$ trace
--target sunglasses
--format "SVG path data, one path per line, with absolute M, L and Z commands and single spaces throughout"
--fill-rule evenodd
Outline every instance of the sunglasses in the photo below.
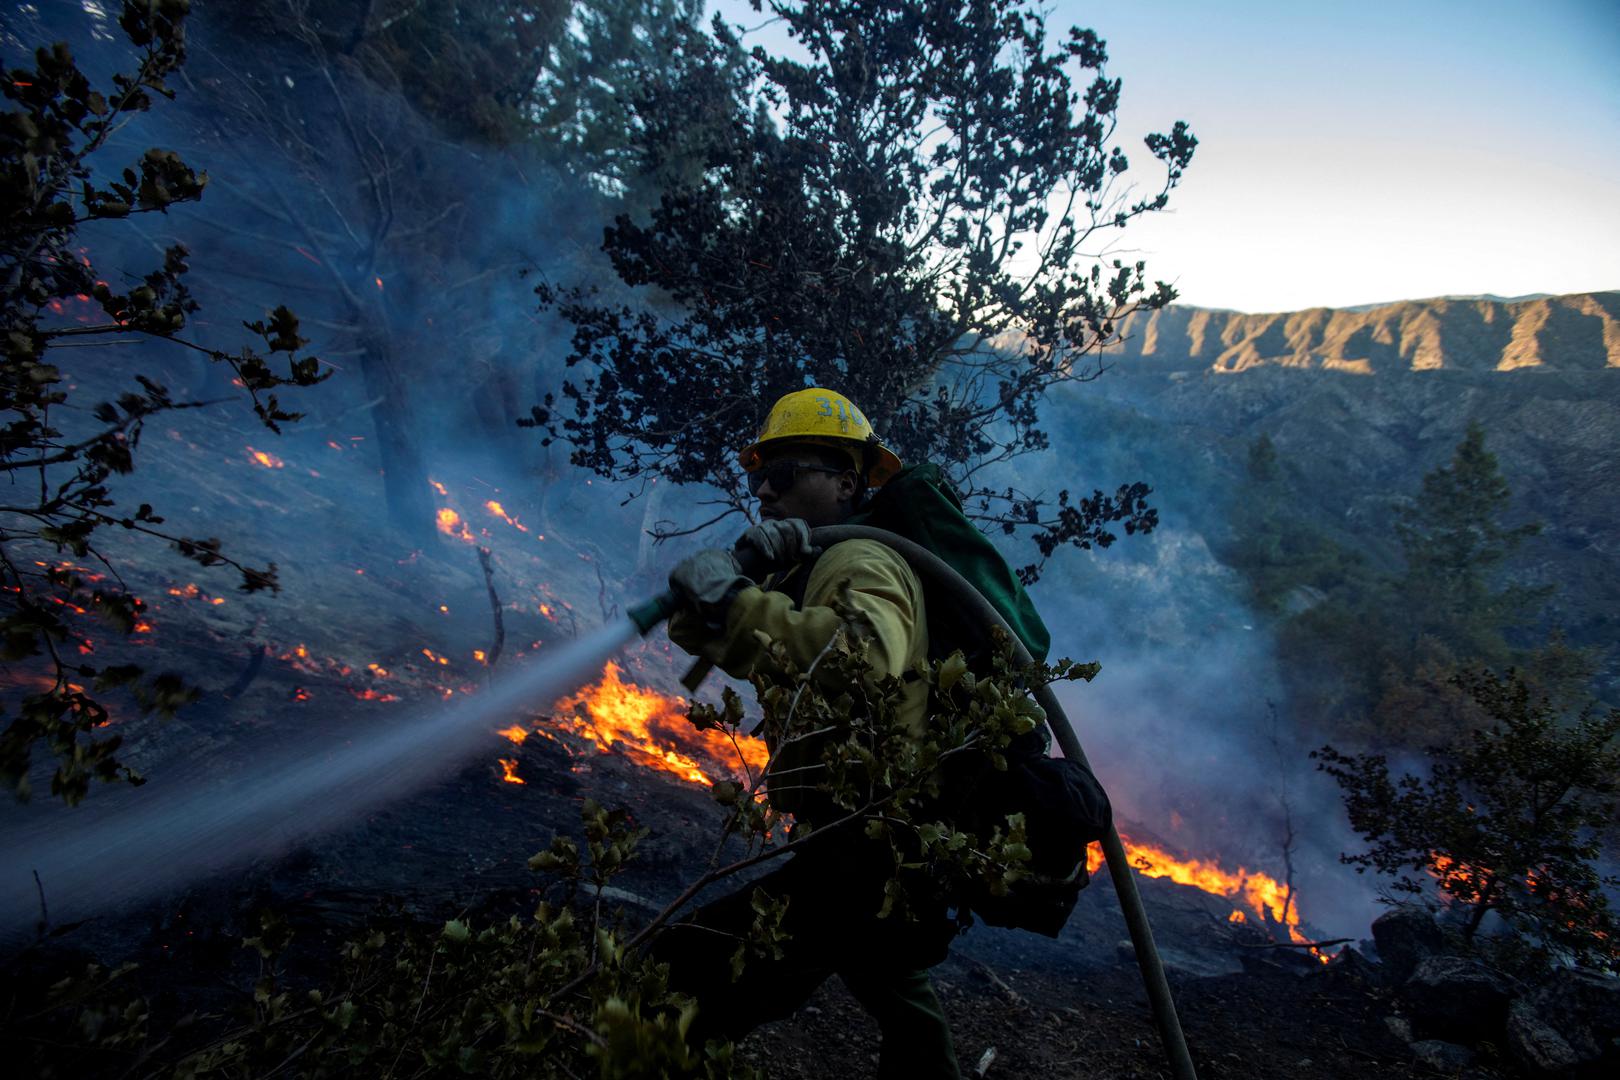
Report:
M 785 495 L 793 486 L 799 472 L 804 471 L 839 474 L 850 470 L 788 460 L 777 460 L 761 466 L 757 469 L 746 474 L 748 488 L 751 495 L 757 496 L 762 487 L 768 482 L 777 496 Z

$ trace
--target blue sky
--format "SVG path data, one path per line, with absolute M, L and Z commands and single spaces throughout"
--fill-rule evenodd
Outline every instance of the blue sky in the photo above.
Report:
M 1143 166 L 1152 165 L 1140 137 L 1185 118 L 1202 144 L 1170 211 L 1133 226 L 1112 242 L 1179 287 L 1183 303 L 1259 312 L 1458 294 L 1510 295 L 1620 289 L 1620 0 L 1272 2 L 1169 0 L 1099 5 L 1060 0 L 1047 20 L 1055 34 L 1074 24 L 1093 27 L 1110 45 L 1109 75 L 1123 79 L 1121 143 Z

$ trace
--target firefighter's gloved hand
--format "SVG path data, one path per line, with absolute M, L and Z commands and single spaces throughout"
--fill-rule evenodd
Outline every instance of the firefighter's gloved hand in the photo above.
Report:
M 734 545 L 734 551 L 746 559 L 750 557 L 745 552 L 752 551 L 766 573 L 785 569 L 819 552 L 811 542 L 809 527 L 803 519 L 766 520 L 746 530 Z
M 673 569 L 668 579 L 671 590 L 712 625 L 722 625 L 732 600 L 740 589 L 755 583 L 743 573 L 737 558 L 730 552 L 719 549 L 704 549 L 686 558 Z

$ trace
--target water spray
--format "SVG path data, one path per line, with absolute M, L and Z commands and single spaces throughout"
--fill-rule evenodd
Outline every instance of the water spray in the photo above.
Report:
M 481 693 L 421 710 L 354 746 L 347 743 L 353 732 L 333 733 L 325 745 L 306 740 L 265 752 L 250 775 L 240 780 L 200 775 L 183 782 L 113 793 L 83 808 L 65 809 L 0 839 L 0 940 L 15 942 L 30 936 L 40 915 L 40 889 L 45 892 L 52 921 L 61 925 L 146 899 L 251 861 L 288 851 L 300 840 L 359 820 L 369 811 L 419 790 L 487 750 L 495 730 L 515 711 L 548 705 L 597 677 L 604 663 L 629 642 L 658 624 L 634 618 L 616 622 L 557 648 L 554 653 L 525 668 L 508 670 Z

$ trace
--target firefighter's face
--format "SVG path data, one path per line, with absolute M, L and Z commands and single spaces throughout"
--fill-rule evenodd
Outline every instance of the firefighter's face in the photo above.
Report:
M 762 465 L 750 478 L 754 493 L 760 502 L 760 516 L 765 519 L 801 518 L 812 528 L 840 524 L 851 515 L 857 487 L 857 477 L 853 467 L 845 467 L 838 453 L 819 446 L 786 444 L 761 450 Z

